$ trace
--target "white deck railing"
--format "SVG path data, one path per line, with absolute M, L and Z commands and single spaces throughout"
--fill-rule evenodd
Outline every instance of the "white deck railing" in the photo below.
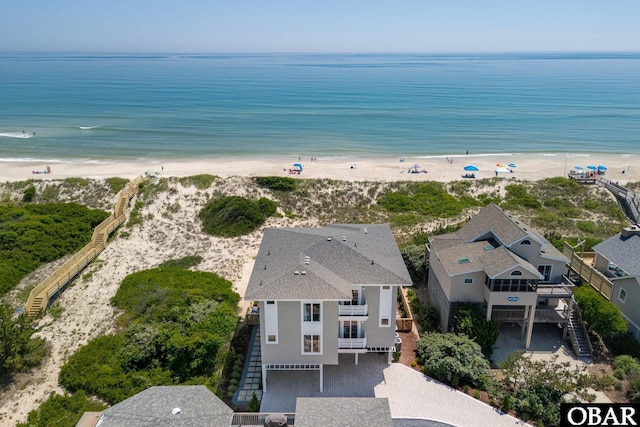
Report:
M 366 348 L 367 339 L 366 338 L 366 333 L 362 333 L 360 338 L 338 338 L 338 349 L 362 349 Z
M 339 316 L 368 316 L 368 305 L 366 300 L 364 300 L 363 304 L 359 304 L 355 305 L 351 304 L 345 304 L 339 303 Z

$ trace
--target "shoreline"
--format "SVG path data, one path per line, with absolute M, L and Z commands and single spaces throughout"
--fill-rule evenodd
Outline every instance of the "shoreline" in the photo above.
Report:
M 475 173 L 476 179 L 491 178 L 497 176 L 522 180 L 536 180 L 567 175 L 576 166 L 582 167 L 603 165 L 607 167 L 606 178 L 618 182 L 640 181 L 640 167 L 634 167 L 640 159 L 640 154 L 556 153 L 497 153 L 493 154 L 463 154 L 408 156 L 320 156 L 314 162 L 309 155 L 235 157 L 151 160 L 127 160 L 107 159 L 99 161 L 66 160 L 44 161 L 29 159 L 0 161 L 0 182 L 11 182 L 29 180 L 53 180 L 75 177 L 99 179 L 118 177 L 132 179 L 150 170 L 159 172 L 164 177 L 181 177 L 202 174 L 211 174 L 226 178 L 233 176 L 290 176 L 296 178 L 320 179 L 325 178 L 352 181 L 434 181 L 447 182 L 461 180 L 466 172 L 462 167 L 472 163 L 480 169 Z M 515 164 L 512 173 L 496 173 L 499 164 Z M 302 163 L 304 169 L 301 174 L 289 174 L 288 170 L 295 163 Z M 417 163 L 425 173 L 407 173 Z M 52 169 L 50 174 L 43 173 L 48 165 Z

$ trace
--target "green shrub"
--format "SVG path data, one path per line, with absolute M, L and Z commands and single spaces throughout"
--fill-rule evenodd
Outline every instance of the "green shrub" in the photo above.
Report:
M 266 218 L 270 217 L 276 213 L 277 207 L 277 203 L 267 198 L 259 198 L 258 203 L 260 210 L 265 217 Z
M 632 356 L 628 355 L 621 355 L 614 358 L 612 365 L 617 378 L 621 379 L 625 378 L 634 379 L 640 376 L 640 363 L 637 359 Z M 623 374 L 623 378 L 618 377 L 618 371 L 622 371 L 624 375 Z
M 35 331 L 32 318 L 23 313 L 18 316 L 14 316 L 14 311 L 11 306 L 5 303 L 0 303 L 0 381 L 6 376 L 10 377 L 13 373 L 24 372 L 31 368 L 39 365 L 47 353 L 43 338 L 31 338 Z
M 252 397 L 248 406 L 247 409 L 248 412 L 258 412 L 260 408 L 256 393 L 254 392 L 253 391 L 252 396 Z
M 287 177 L 268 176 L 266 177 L 256 177 L 255 180 L 259 186 L 268 188 L 272 190 L 277 191 L 287 192 L 295 190 L 297 184 L 297 180 Z
M 26 203 L 32 202 L 34 199 L 36 194 L 36 190 L 34 186 L 32 185 L 31 185 L 24 190 L 23 194 L 22 201 Z
M 485 388 L 491 375 L 489 363 L 482 353 L 480 346 L 465 336 L 460 334 L 427 333 L 418 341 L 417 352 L 422 362 L 424 373 L 446 383 L 455 386 L 466 384 L 479 388 Z
M 61 395 L 52 392 L 47 400 L 42 403 L 37 409 L 29 412 L 27 422 L 23 423 L 18 423 L 16 427 L 46 427 L 50 426 L 67 427 L 74 427 L 78 423 L 84 412 L 98 412 L 104 410 L 107 406 L 95 400 L 88 398 L 84 392 L 80 391 L 71 395 L 67 394 Z
M 215 199 L 207 203 L 200 212 L 199 216 L 207 233 L 217 236 L 230 237 L 234 237 L 247 234 L 255 230 L 263 224 L 266 218 L 262 208 L 270 212 L 274 206 L 266 200 L 257 202 L 238 196 L 228 196 L 219 199 Z
M 442 217 L 452 217 L 461 213 L 464 208 L 475 206 L 481 204 L 476 200 L 469 197 L 462 197 L 459 199 L 449 194 L 446 189 L 444 184 L 437 182 L 426 182 L 408 186 L 407 188 L 396 191 L 388 191 L 384 193 L 377 199 L 377 203 L 387 211 L 393 213 L 405 214 L 413 212 L 429 217 L 435 218 Z
M 458 307 L 455 317 L 455 328 L 456 332 L 463 334 L 480 345 L 484 354 L 489 358 L 492 352 L 492 347 L 495 343 L 499 335 L 500 327 L 498 323 L 493 321 L 487 320 L 478 306 L 471 303 L 461 303 Z
M 582 316 L 590 329 L 602 336 L 613 335 L 627 331 L 627 323 L 617 307 L 611 302 L 606 300 L 595 291 L 591 286 L 586 285 L 575 288 L 574 296 L 582 312 Z
M 424 245 L 412 245 L 401 248 L 401 254 L 412 279 L 412 282 L 416 284 L 422 284 L 426 283 L 427 273 L 427 260 Z

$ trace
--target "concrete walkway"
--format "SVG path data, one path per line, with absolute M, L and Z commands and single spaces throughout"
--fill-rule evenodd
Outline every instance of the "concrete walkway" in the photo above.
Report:
M 254 392 L 260 403 L 262 396 L 262 391 L 260 387 L 261 377 L 261 369 L 260 332 L 259 327 L 253 327 L 249 344 L 247 357 L 245 361 L 241 378 L 238 389 L 234 395 L 233 400 L 234 405 L 248 405 L 252 398 Z
M 385 397 L 389 399 L 391 414 L 394 419 L 426 419 L 461 427 L 494 426 L 516 426 L 525 424 L 515 418 L 503 414 L 491 407 L 463 393 L 459 392 L 408 367 L 397 363 L 388 365 L 385 354 L 368 353 L 360 356 L 358 365 L 354 364 L 353 355 L 340 354 L 339 365 L 324 367 L 324 393 L 319 393 L 319 371 L 277 371 L 268 373 L 268 392 L 264 394 L 260 412 L 295 412 L 296 397 Z

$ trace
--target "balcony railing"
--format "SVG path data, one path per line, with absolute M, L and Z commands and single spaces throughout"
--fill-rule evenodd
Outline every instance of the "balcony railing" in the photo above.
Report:
M 359 338 L 338 338 L 338 349 L 365 349 L 367 341 L 366 336 L 366 332 L 363 332 Z
M 339 316 L 368 316 L 368 305 L 365 299 L 362 304 L 358 304 L 354 305 L 355 304 L 339 303 Z

